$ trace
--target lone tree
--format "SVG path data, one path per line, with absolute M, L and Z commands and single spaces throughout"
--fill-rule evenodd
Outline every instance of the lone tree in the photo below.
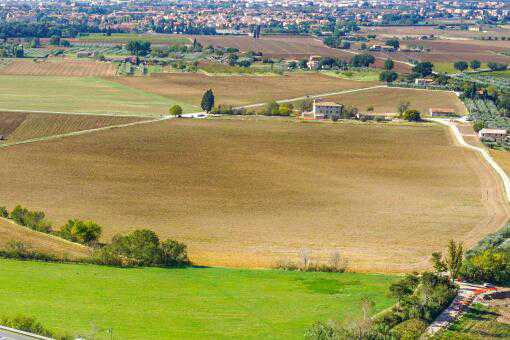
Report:
M 391 59 L 387 59 L 384 63 L 384 69 L 387 70 L 392 70 L 394 67 L 394 61 Z
M 439 272 L 447 270 L 452 281 L 453 282 L 458 276 L 460 272 L 463 262 L 463 246 L 461 242 L 455 242 L 454 240 L 450 240 L 447 249 L 447 254 L 443 259 L 442 253 L 438 252 L 432 254 L 432 262 L 436 271 Z
M 178 105 L 173 105 L 169 110 L 169 114 L 174 116 L 177 117 L 181 117 L 183 112 L 183 111 L 182 107 Z
M 204 93 L 201 103 L 201 108 L 208 113 L 211 111 L 214 106 L 215 100 L 215 98 L 212 90 L 210 89 Z
M 420 62 L 415 65 L 412 70 L 415 75 L 422 77 L 426 77 L 432 74 L 433 70 L 433 64 L 430 62 Z
M 480 68 L 481 66 L 481 62 L 478 60 L 472 60 L 470 63 L 470 65 L 471 69 L 476 70 Z
M 454 67 L 457 71 L 458 70 L 462 72 L 465 71 L 468 67 L 468 63 L 464 61 L 458 61 L 454 63 Z
M 396 72 L 392 71 L 384 71 L 382 72 L 381 72 L 379 77 L 380 81 L 383 81 L 389 83 L 393 82 L 397 79 L 398 75 Z

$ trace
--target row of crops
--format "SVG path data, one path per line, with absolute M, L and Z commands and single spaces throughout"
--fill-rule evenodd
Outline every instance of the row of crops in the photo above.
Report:
M 480 73 L 482 74 L 462 74 L 456 75 L 456 78 L 460 78 L 460 79 L 469 81 L 483 85 L 491 85 L 501 89 L 502 91 L 510 92 L 510 79 L 504 77 L 500 77 L 493 75 L 486 74 Z
M 478 121 L 483 123 L 484 127 L 489 128 L 499 128 L 510 129 L 510 119 L 503 117 L 496 106 L 493 101 L 484 99 L 475 99 L 465 98 L 464 102 L 469 111 L 469 117 L 471 120 Z
M 465 98 L 464 102 L 469 111 L 469 116 L 471 120 L 483 123 L 483 127 L 488 128 L 493 128 L 510 129 L 510 119 L 507 118 L 501 115 L 495 104 L 490 100 Z M 489 147 L 494 148 L 499 148 L 505 150 L 510 151 L 510 140 L 508 137 L 500 141 L 490 140 L 482 140 L 483 143 Z
M 66 50 L 66 54 L 75 54 L 81 52 L 86 52 L 100 54 L 104 55 L 108 55 L 127 54 L 127 52 L 123 50 L 122 46 L 102 45 L 98 45 L 84 44 L 76 45 Z
M 45 58 L 52 55 L 58 55 L 63 53 L 63 50 L 59 49 L 36 48 L 35 48 L 25 48 L 24 51 L 24 57 L 29 58 Z

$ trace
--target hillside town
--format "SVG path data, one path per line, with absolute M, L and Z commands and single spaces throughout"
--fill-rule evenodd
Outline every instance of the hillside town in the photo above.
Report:
M 64 30 L 63 36 L 74 36 L 79 33 L 92 32 L 143 32 L 205 34 L 250 34 L 260 27 L 266 32 L 326 35 L 350 25 L 426 25 L 438 23 L 452 24 L 461 29 L 468 29 L 468 25 L 478 30 L 481 24 L 491 25 L 504 22 L 509 15 L 510 5 L 504 1 L 479 2 L 475 1 L 409 1 L 397 0 L 375 1 L 356 0 L 346 1 L 321 1 L 307 2 L 292 0 L 277 2 L 268 0 L 164 1 L 160 0 L 147 2 L 111 0 L 101 1 L 56 1 L 5 1 L 0 4 L 0 34 L 9 37 L 22 35 L 18 30 L 34 28 L 34 25 L 53 26 L 53 30 L 60 27 Z M 37 28 L 37 36 L 54 35 L 45 29 Z M 20 28 L 14 24 L 30 26 Z

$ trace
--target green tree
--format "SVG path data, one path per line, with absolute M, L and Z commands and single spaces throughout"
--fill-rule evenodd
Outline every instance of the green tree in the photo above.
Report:
M 478 60 L 472 60 L 470 63 L 470 65 L 471 69 L 476 70 L 480 68 L 481 66 L 481 62 Z
M 388 39 L 390 40 L 386 40 L 385 44 L 388 46 L 391 46 L 395 48 L 396 49 L 398 49 L 400 47 L 400 43 L 398 39 Z
M 412 68 L 413 73 L 420 77 L 426 77 L 432 74 L 433 68 L 433 64 L 430 62 L 419 62 Z
M 400 116 L 404 114 L 410 107 L 410 105 L 411 105 L 409 101 L 404 101 L 406 102 L 400 102 L 397 107 L 397 111 Z
M 183 112 L 183 110 L 181 106 L 179 105 L 173 105 L 169 110 L 169 114 L 174 116 L 177 117 L 181 117 Z
M 485 127 L 485 125 L 483 121 L 476 121 L 473 123 L 473 127 L 474 131 L 478 133 L 481 130 Z
M 6 207 L 2 206 L 1 208 L 0 206 L 0 217 L 4 218 L 8 218 L 9 217 L 9 213 Z
M 405 111 L 402 118 L 410 122 L 416 122 L 421 121 L 421 114 L 420 112 L 416 110 L 411 109 L 406 111 Z
M 144 56 L 148 55 L 151 51 L 151 43 L 147 41 L 135 40 L 130 40 L 126 46 L 126 48 L 132 55 L 139 56 Z
M 385 59 L 384 65 L 384 69 L 390 71 L 388 70 L 392 70 L 394 67 L 394 61 L 391 59 L 387 59 L 386 61 Z
M 447 247 L 447 252 L 445 257 L 443 261 L 449 273 L 450 278 L 453 282 L 459 275 L 463 262 L 463 247 L 462 243 L 458 243 L 453 240 L 450 240 Z
M 215 101 L 215 97 L 213 91 L 210 89 L 204 93 L 201 103 L 201 108 L 205 111 L 209 113 L 212 109 L 214 106 Z
M 458 61 L 454 63 L 454 67 L 457 71 L 458 70 L 462 72 L 465 71 L 468 67 L 468 63 L 464 61 Z
M 76 219 L 67 221 L 69 222 L 60 229 L 60 236 L 71 241 L 76 242 L 83 244 L 90 245 L 98 241 L 101 235 L 102 231 L 102 227 L 96 223 L 91 221 L 83 221 Z
M 305 59 L 301 59 L 300 61 L 299 59 L 298 65 L 300 69 L 304 69 L 308 68 L 308 61 Z
M 389 83 L 393 82 L 398 78 L 398 74 L 396 72 L 392 71 L 382 71 L 379 76 L 379 80 L 382 81 Z

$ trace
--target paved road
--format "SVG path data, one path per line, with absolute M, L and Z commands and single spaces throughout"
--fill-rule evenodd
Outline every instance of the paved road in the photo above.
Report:
M 0 340 L 34 340 L 34 338 L 16 334 L 12 333 L 2 330 L 0 330 Z

